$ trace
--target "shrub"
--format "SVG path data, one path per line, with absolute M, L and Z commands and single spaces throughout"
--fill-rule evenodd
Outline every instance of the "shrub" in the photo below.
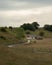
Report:
M 2 33 L 3 32 L 7 32 L 8 31 L 4 28 L 1 28 Z
M 40 32 L 39 34 L 40 36 L 44 36 L 44 32 Z
M 5 26 L 5 29 L 7 29 L 7 26 Z
M 0 38 L 5 40 L 6 38 L 4 36 L 0 36 Z
M 21 28 L 17 28 L 17 38 L 20 39 L 24 38 L 25 37 L 25 33 L 23 29 Z
M 14 28 L 12 26 L 8 26 L 10 27 L 8 28 L 12 30 Z
M 27 29 L 26 34 L 30 34 L 32 33 L 28 30 Z

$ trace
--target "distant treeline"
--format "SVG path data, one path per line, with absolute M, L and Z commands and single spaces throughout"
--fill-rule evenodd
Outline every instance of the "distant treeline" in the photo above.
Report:
M 29 24 L 31 23 L 26 23 L 22 24 L 19 28 L 24 28 L 22 29 L 26 30 L 34 31 L 40 28 L 40 24 L 37 22 L 32 22 L 34 23 Z M 45 24 L 42 28 L 48 31 L 52 32 L 52 25 L 46 24 Z M 0 27 L 2 32 L 3 30 L 5 33 L 6 30 L 5 29 L 9 28 L 11 30 L 15 28 L 15 27 L 10 26 L 8 27 Z M 16 28 L 18 28 L 17 26 Z
M 39 24 L 36 22 L 31 23 L 33 24 L 27 23 L 26 25 L 26 23 L 20 26 L 22 28 L 25 30 L 29 30 L 34 31 L 39 28 Z
M 52 32 L 52 25 L 44 25 L 44 29 Z
M 19 26 L 25 30 L 35 31 L 35 30 L 39 28 L 40 25 L 36 22 L 32 22 L 34 23 L 29 24 L 31 23 L 24 23 L 23 25 Z M 52 33 L 52 25 L 44 25 L 43 28 L 44 29 L 48 31 L 51 31 Z

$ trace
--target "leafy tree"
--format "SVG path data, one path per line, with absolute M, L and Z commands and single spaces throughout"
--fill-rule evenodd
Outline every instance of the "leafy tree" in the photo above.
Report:
M 36 22 L 33 22 L 32 24 L 37 30 L 39 26 L 40 25 Z
M 27 24 L 23 24 L 21 27 L 25 30 L 29 30 L 34 31 L 35 29 L 36 28 L 32 25 L 28 23 Z
M 52 25 L 44 25 L 44 29 L 52 32 Z
M 21 25 L 20 27 L 24 29 L 25 30 L 36 31 L 34 30 L 38 29 L 39 25 L 37 22 L 32 22 L 34 23 L 30 24 L 29 23 Z
M 12 30 L 14 28 L 12 26 L 8 26 L 10 27 L 8 28 Z

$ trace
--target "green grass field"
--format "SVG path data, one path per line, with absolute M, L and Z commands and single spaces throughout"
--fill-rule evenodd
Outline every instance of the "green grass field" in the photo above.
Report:
M 43 40 L 36 40 L 36 43 L 31 43 L 31 44 L 18 44 L 18 39 L 16 38 L 17 30 L 16 29 L 11 30 L 7 29 L 8 32 L 2 32 L 0 31 L 0 36 L 1 38 L 0 38 L 0 65 L 52 65 L 52 33 L 47 31 L 44 31 L 45 32 L 45 38 Z M 37 31 L 33 32 L 33 34 L 38 34 L 41 30 L 37 30 Z M 10 45 L 10 44 L 16 44 L 12 47 L 9 48 L 8 45 Z M 2 35 L 3 37 L 1 37 Z M 3 38 L 3 37 L 5 37 Z
M 41 29 L 36 30 L 36 31 L 33 33 L 38 35 L 40 32 L 44 32 L 44 37 L 47 38 L 52 38 L 52 32 L 46 30 L 39 28 Z
M 20 31 L 18 31 L 19 29 L 18 28 L 13 28 L 12 30 L 8 28 L 6 30 L 7 30 L 7 32 L 2 32 L 0 27 L 0 44 L 17 44 L 18 43 L 18 38 L 22 37 L 23 34 L 26 34 L 24 33 L 25 32 L 20 30 Z M 35 32 L 31 32 L 31 34 L 34 34 L 34 35 L 39 35 L 40 32 L 43 31 L 44 32 L 44 36 L 45 38 L 52 38 L 52 32 L 50 32 L 42 29 L 38 29 L 38 30 L 36 30 Z M 1 38 L 1 37 L 4 37 L 4 38 Z M 19 36 L 17 37 L 17 36 Z M 21 36 L 20 36 L 21 35 Z M 5 39 L 4 39 L 5 38 Z
M 20 27 L 19 29 L 17 28 L 13 28 L 12 30 L 8 28 L 7 27 L 6 32 L 1 31 L 1 27 L 0 29 L 0 45 L 7 44 L 17 44 L 19 39 L 19 38 L 23 36 L 23 30 L 21 31 Z

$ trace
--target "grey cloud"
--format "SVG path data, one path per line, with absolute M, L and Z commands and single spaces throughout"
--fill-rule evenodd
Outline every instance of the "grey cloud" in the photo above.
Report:
M 49 23 L 51 24 L 52 23 L 52 14 L 51 13 L 52 13 L 52 0 L 0 0 L 0 26 L 18 26 L 21 25 L 22 23 L 25 23 L 25 22 L 31 22 L 36 20 L 39 21 L 39 23 L 41 23 L 41 25 L 45 24 L 45 21 L 46 23 L 48 22 Z M 26 16 L 26 14 L 24 13 L 24 11 L 23 12 L 25 15 L 21 15 L 19 16 L 19 14 L 17 14 L 18 10 L 20 10 L 20 13 L 22 10 L 25 10 L 26 11 L 26 10 L 29 10 L 29 11 L 27 11 L 29 13 L 31 10 L 33 10 L 32 12 L 33 12 L 33 14 L 30 14 Z M 1 11 L 3 11 L 2 14 Z M 34 14 L 34 13 L 37 13 L 37 14 Z M 4 10 L 6 10 L 5 12 Z M 37 11 L 36 8 L 37 8 Z M 15 14 L 15 15 L 12 15 Z M 12 11 L 10 12 L 10 11 Z M 12 12 L 12 14 L 11 13 Z M 6 14 L 6 13 L 8 13 Z M 46 14 L 46 13 L 48 13 Z M 42 23 L 44 23 L 42 24 Z M 49 7 L 48 7 L 49 6 Z M 47 8 L 47 9 L 46 8 Z M 47 10 L 48 10 L 48 11 Z M 50 11 L 49 11 L 50 10 Z M 8 12 L 9 11 L 9 12 Z M 14 11 L 15 11 L 15 12 Z M 16 12 L 17 11 L 17 12 Z M 42 13 L 41 12 L 42 12 Z M 39 13 L 39 14 L 38 14 Z M 41 13 L 41 14 L 40 13 Z
M 16 2 L 20 2 L 18 1 L 23 2 L 21 1 L 26 2 L 38 2 L 41 3 L 39 2 L 44 3 L 51 3 L 52 1 L 52 0 L 15 0 Z M 15 1 L 13 0 L 12 0 L 10 1 Z
M 13 10 L 17 9 L 15 10 L 23 9 L 27 9 L 39 7 L 47 6 L 51 5 L 52 7 L 52 0 L 0 0 L 0 10 Z
M 28 23 L 26 22 L 32 23 L 30 22 L 36 21 L 42 26 L 45 24 L 51 24 L 52 22 L 52 15 L 51 17 L 52 13 L 50 12 L 48 13 L 44 13 L 43 15 L 43 13 L 38 15 L 34 14 L 31 14 L 26 16 L 22 15 L 22 16 L 17 15 L 11 16 L 0 16 L 0 26 L 14 26 L 12 27 L 16 26 L 14 27 L 22 25 L 24 23 Z

